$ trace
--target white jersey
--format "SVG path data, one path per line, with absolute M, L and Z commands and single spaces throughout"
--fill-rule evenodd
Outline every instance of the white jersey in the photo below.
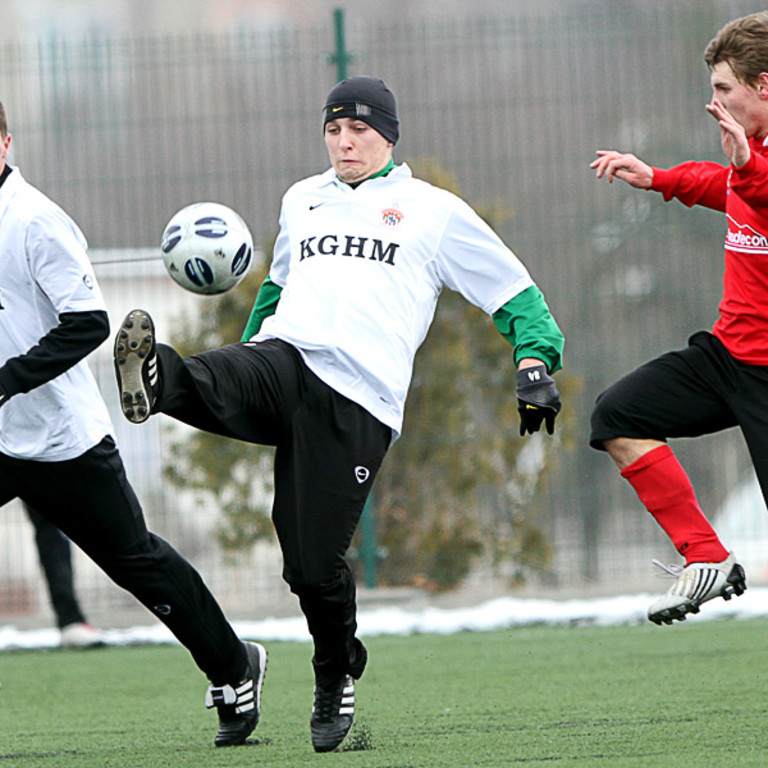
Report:
M 43 194 L 25 181 L 15 168 L 0 187 L 0 366 L 10 358 L 25 354 L 59 323 L 60 313 L 106 310 L 87 255 L 85 238 L 69 216 Z M 60 461 L 76 458 L 113 432 L 111 421 L 95 380 L 85 362 L 81 361 L 58 377 L 26 393 L 16 395 L 0 408 L 0 452 L 12 457 L 45 461 Z
M 337 179 L 333 169 L 294 184 L 283 197 L 279 231 L 269 278 L 283 289 L 274 315 L 267 318 L 254 339 L 281 338 L 299 349 L 310 369 L 330 387 L 359 404 L 399 434 L 416 351 L 426 336 L 443 285 L 458 292 L 489 315 L 534 283 L 525 267 L 481 218 L 459 197 L 415 178 L 404 164 L 382 177 L 369 179 L 355 189 Z

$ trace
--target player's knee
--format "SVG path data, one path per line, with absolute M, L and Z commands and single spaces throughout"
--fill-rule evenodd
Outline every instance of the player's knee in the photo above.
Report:
M 346 593 L 353 582 L 351 572 L 347 569 L 311 568 L 299 570 L 286 567 L 283 572 L 283 577 L 293 593 L 299 596 L 325 598 L 329 596 Z
M 590 446 L 604 451 L 606 441 L 621 434 L 619 427 L 621 420 L 619 416 L 620 412 L 620 400 L 613 389 L 608 389 L 597 397 L 591 416 L 591 427 Z
M 148 532 L 145 536 L 132 544 L 111 548 L 105 546 L 97 553 L 92 552 L 88 553 L 101 568 L 119 585 L 126 588 L 147 574 L 160 572 L 166 574 L 174 570 L 181 557 L 173 547 L 160 537 Z
M 592 413 L 592 420 L 605 418 L 605 416 L 612 414 L 621 401 L 621 397 L 615 387 L 610 387 L 598 395 L 595 402 Z

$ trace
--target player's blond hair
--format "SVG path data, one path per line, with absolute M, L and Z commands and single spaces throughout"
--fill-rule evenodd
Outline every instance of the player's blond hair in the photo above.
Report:
M 722 61 L 728 63 L 737 79 L 744 84 L 753 87 L 757 85 L 758 77 L 761 72 L 768 72 L 768 11 L 761 11 L 734 20 L 725 25 L 715 36 L 706 47 L 704 57 L 707 64 L 711 69 Z
M 5 110 L 3 105 L 0 101 L 0 138 L 5 139 L 8 133 L 7 122 Z

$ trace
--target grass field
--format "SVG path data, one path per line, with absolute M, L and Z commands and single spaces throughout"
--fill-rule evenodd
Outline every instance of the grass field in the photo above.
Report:
M 310 746 L 308 722 L 311 705 L 310 645 L 299 643 L 270 643 L 262 716 L 253 745 L 217 750 L 212 745 L 216 716 L 202 707 L 206 682 L 182 648 L 161 646 L 75 651 L 29 651 L 0 653 L 0 768 L 217 768 L 221 766 L 411 768 L 486 766 L 645 768 L 732 768 L 768 765 L 768 620 L 693 620 L 676 626 L 538 627 L 447 636 L 370 637 L 371 664 L 358 687 L 358 712 L 355 726 L 342 752 L 317 756 Z

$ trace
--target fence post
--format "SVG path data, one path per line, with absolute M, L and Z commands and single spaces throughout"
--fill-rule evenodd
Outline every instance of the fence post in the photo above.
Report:
M 337 83 L 347 78 L 347 66 L 353 57 L 346 49 L 345 34 L 345 27 L 344 10 L 341 8 L 336 8 L 333 13 L 334 20 L 335 40 L 335 53 L 330 56 L 331 62 L 336 64 L 337 76 Z
M 374 589 L 377 585 L 377 558 L 378 558 L 373 511 L 372 492 L 365 503 L 361 519 L 361 533 L 362 537 L 361 554 L 363 563 L 366 587 Z M 335 36 L 335 52 L 330 56 L 330 61 L 336 65 L 337 83 L 347 78 L 347 66 L 353 57 L 346 49 L 344 9 L 336 8 L 333 12 Z

